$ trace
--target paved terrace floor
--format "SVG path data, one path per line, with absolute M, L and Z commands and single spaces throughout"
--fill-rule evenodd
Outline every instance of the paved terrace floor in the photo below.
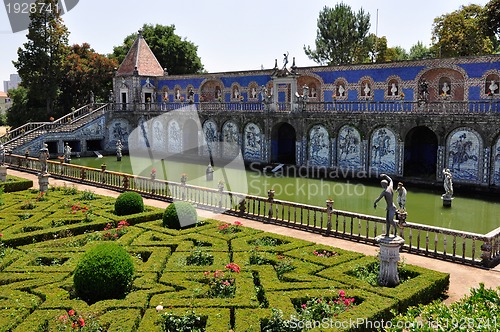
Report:
M 458 300 L 464 296 L 469 294 L 469 289 L 478 287 L 479 283 L 484 283 L 487 288 L 496 288 L 500 286 L 500 265 L 493 269 L 487 270 L 444 261 L 437 259 L 425 257 L 407 253 L 401 253 L 401 257 L 405 260 L 406 263 L 450 274 L 450 286 L 445 303 L 450 303 Z M 376 256 L 378 252 L 378 247 L 320 235 L 296 229 L 244 219 L 226 215 L 217 214 L 204 210 L 198 210 L 198 215 L 205 218 L 211 218 L 230 223 L 238 220 L 242 222 L 244 226 L 260 230 L 277 234 L 284 235 L 309 241 L 320 244 L 331 246 L 362 253 L 368 255 Z M 68 186 L 75 186 L 80 190 L 90 190 L 98 194 L 112 197 L 116 197 L 121 193 L 116 191 L 70 182 L 71 181 L 50 178 L 49 182 L 51 186 L 62 186 L 65 184 Z M 38 179 L 36 175 L 8 169 L 8 174 L 33 180 L 34 188 L 39 188 L 38 183 Z M 151 199 L 144 199 L 144 203 L 150 206 L 161 208 L 166 208 L 169 203 Z

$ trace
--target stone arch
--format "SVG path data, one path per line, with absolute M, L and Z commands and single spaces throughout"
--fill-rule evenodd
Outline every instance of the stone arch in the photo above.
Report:
M 239 129 L 237 124 L 234 121 L 230 120 L 224 123 L 222 127 L 221 135 L 222 145 L 222 157 L 227 158 L 234 158 L 239 154 L 240 150 Z
M 493 145 L 492 150 L 491 156 L 492 160 L 491 165 L 492 165 L 491 170 L 491 183 L 495 185 L 500 185 L 500 135 L 499 135 L 496 140 L 496 144 Z
M 363 168 L 362 158 L 363 148 L 362 144 L 361 137 L 359 130 L 353 126 L 349 125 L 343 125 L 339 130 L 337 140 L 337 164 L 339 168 L 344 169 L 353 169 L 355 170 Z
M 387 127 L 382 127 L 374 130 L 371 135 L 370 142 L 370 168 L 376 170 L 381 173 L 396 174 L 398 173 L 398 167 L 399 141 L 394 131 Z
M 345 78 L 341 77 L 338 77 L 334 82 L 334 93 L 333 91 L 335 98 L 332 99 L 343 100 L 347 100 L 348 98 L 348 82 Z
M 483 86 L 481 90 L 481 98 L 489 98 L 493 96 L 499 97 L 498 96 L 500 92 L 500 71 L 496 70 L 490 70 L 486 72 L 485 72 L 482 78 Z
M 296 129 L 292 125 L 287 122 L 279 122 L 273 126 L 271 133 L 271 162 L 278 163 L 289 164 L 296 165 L 296 146 L 297 136 Z
M 235 82 L 233 84 L 232 82 L 231 89 L 230 100 L 234 102 L 239 101 L 240 101 L 243 96 L 242 93 L 242 89 L 239 83 Z
M 180 126 L 176 119 L 172 119 L 174 120 L 169 121 L 167 125 L 167 151 L 170 153 L 181 153 L 183 149 L 183 137 Z M 197 128 L 196 131 L 197 133 Z
M 365 100 L 373 100 L 374 98 L 374 90 L 375 86 L 373 78 L 369 76 L 364 76 L 359 80 L 358 99 Z
M 309 95 L 308 97 L 310 101 L 322 101 L 323 99 L 322 87 L 322 83 L 320 79 L 311 75 L 302 75 L 304 76 L 300 76 L 297 80 L 297 86 L 300 92 L 301 91 L 303 86 L 307 86 L 309 89 Z
M 437 166 L 438 144 L 438 137 L 431 129 L 426 126 L 416 126 L 409 130 L 405 137 L 404 148 L 404 176 L 415 176 L 424 178 L 435 177 Z
M 219 148 L 218 143 L 220 135 L 219 132 L 218 127 L 215 121 L 211 119 L 209 119 L 204 122 L 202 126 L 204 143 L 203 146 L 203 155 L 211 158 L 219 155 Z
M 396 75 L 392 75 L 388 77 L 386 81 L 385 98 L 391 100 L 396 100 L 400 99 L 401 93 L 403 92 L 402 87 L 402 81 L 400 77 Z
M 224 92 L 224 86 L 223 82 L 219 79 L 206 79 L 200 84 L 200 88 L 199 92 L 200 96 L 203 101 L 211 102 L 216 101 L 221 97 L 221 101 L 225 101 Z
M 107 127 L 108 129 L 108 136 L 109 140 L 108 145 L 111 149 L 114 149 L 118 140 L 120 140 L 122 144 L 124 149 L 128 149 L 129 143 L 130 125 L 128 120 L 121 118 L 114 118 Z
M 152 140 L 152 149 L 155 151 L 164 151 L 166 147 L 165 140 L 167 136 L 166 137 L 166 132 L 162 121 L 158 119 L 154 119 L 152 122 L 152 132 L 151 136 Z
M 198 137 L 199 127 L 197 123 L 194 119 L 187 119 L 182 125 L 182 154 L 195 156 L 199 156 L 199 141 Z
M 243 136 L 243 147 L 244 159 L 252 161 L 258 161 L 262 160 L 263 135 L 260 126 L 252 122 L 250 122 L 245 125 Z
M 259 93 L 260 89 L 258 84 L 254 81 L 251 81 L 248 85 L 248 101 L 254 101 L 254 102 L 258 101 L 259 97 Z
M 311 127 L 308 134 L 308 165 L 313 166 L 321 166 L 328 167 L 330 163 L 330 139 L 329 134 L 326 128 L 322 125 L 317 124 Z
M 414 98 L 415 102 L 419 97 L 418 88 L 418 84 L 422 79 L 426 80 L 428 85 L 429 101 L 433 101 L 440 100 L 440 92 L 443 88 L 444 82 L 441 78 L 448 78 L 451 86 L 450 85 L 449 95 L 451 100 L 460 101 L 468 100 L 468 89 L 465 88 L 465 83 L 468 78 L 468 76 L 464 69 L 454 65 L 452 66 L 443 66 L 432 68 L 427 68 L 421 71 L 417 76 L 415 80 L 417 83 L 415 89 Z
M 180 85 L 178 84 L 177 83 L 174 87 L 173 92 L 174 90 L 174 101 L 179 102 L 184 100 L 185 98 L 183 91 Z
M 448 136 L 446 142 L 446 153 L 445 155 L 446 167 L 450 169 L 454 179 L 461 181 L 466 181 L 477 182 L 481 180 L 482 175 L 483 141 L 480 135 L 473 129 L 465 127 L 459 127 L 452 131 Z

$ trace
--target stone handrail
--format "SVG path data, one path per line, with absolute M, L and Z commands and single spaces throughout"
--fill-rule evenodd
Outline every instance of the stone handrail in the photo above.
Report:
M 424 103 L 416 101 L 393 100 L 389 101 L 344 101 L 322 102 L 308 102 L 304 104 L 285 102 L 265 104 L 261 102 L 196 102 L 192 103 L 186 102 L 139 103 L 117 103 L 113 104 L 113 110 L 118 111 L 129 111 L 162 112 L 175 110 L 194 105 L 198 111 L 211 112 L 231 111 L 274 112 L 321 113 L 325 112 L 356 113 L 368 113 L 372 112 L 389 113 L 446 114 L 465 114 L 500 113 L 500 99 L 493 99 L 489 100 L 459 101 L 442 100 Z
M 326 207 L 314 206 L 275 199 L 273 193 L 266 198 L 252 195 L 227 191 L 222 188 L 210 188 L 195 186 L 177 182 L 154 179 L 147 177 L 105 170 L 105 165 L 98 169 L 49 160 L 48 171 L 52 176 L 120 191 L 135 191 L 144 196 L 171 202 L 177 200 L 192 202 L 199 208 L 230 214 L 245 218 L 291 227 L 296 227 L 308 231 L 365 243 L 376 244 L 375 237 L 385 233 L 385 218 L 333 209 L 333 201 L 326 201 Z M 494 267 L 500 262 L 500 227 L 485 235 L 407 222 L 398 222 L 399 235 L 406 240 L 402 250 L 412 253 L 479 267 Z M 39 159 L 9 154 L 6 157 L 6 162 L 11 168 L 38 173 L 41 166 Z

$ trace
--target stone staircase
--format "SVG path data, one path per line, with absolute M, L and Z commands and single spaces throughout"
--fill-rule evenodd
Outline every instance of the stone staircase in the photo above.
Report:
M 11 151 L 15 153 L 22 153 L 21 149 L 24 145 L 49 133 L 66 133 L 71 132 L 81 127 L 104 114 L 109 108 L 109 104 L 88 104 L 60 118 L 50 122 L 30 122 L 12 130 L 0 137 L 0 141 L 3 142 L 6 151 Z

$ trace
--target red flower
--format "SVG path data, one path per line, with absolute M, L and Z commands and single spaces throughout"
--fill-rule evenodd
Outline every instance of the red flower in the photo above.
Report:
M 79 325 L 80 327 L 84 327 L 85 326 L 85 322 L 83 318 L 80 317 L 78 320 Z
M 232 270 L 233 272 L 240 273 L 240 269 L 241 270 L 239 266 L 235 263 L 231 262 L 231 263 L 226 265 L 225 268 Z
M 242 226 L 244 224 L 240 223 L 242 222 L 236 221 L 235 220 L 234 225 L 238 226 Z
M 75 311 L 72 309 L 68 311 L 68 315 L 70 316 L 74 316 L 75 315 Z

